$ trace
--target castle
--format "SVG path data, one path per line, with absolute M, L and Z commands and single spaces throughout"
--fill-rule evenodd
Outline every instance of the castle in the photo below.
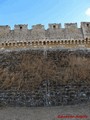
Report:
M 77 27 L 77 23 L 67 23 L 63 29 L 60 24 L 49 24 L 49 28 L 46 30 L 43 25 L 40 24 L 32 26 L 32 29 L 28 29 L 28 25 L 23 24 L 25 25 L 19 24 L 21 25 L 15 25 L 14 30 L 11 30 L 9 26 L 0 26 L 0 106 L 21 107 L 19 106 L 26 107 L 39 107 L 48 106 L 73 105 L 83 103 L 90 102 L 90 22 L 82 22 L 80 28 Z M 30 49 L 25 49 L 28 48 Z
M 75 47 L 83 47 L 90 48 L 90 22 L 81 22 L 81 27 L 79 28 L 77 27 L 77 23 L 65 23 L 65 27 L 63 28 L 62 29 L 61 24 L 49 24 L 49 26 L 47 30 L 45 30 L 44 25 L 39 24 L 35 25 L 32 26 L 32 29 L 28 29 L 28 25 L 26 24 L 22 24 L 16 25 L 14 26 L 14 30 L 11 30 L 10 26 L 6 25 L 7 26 L 0 26 L 0 48 L 17 47 L 37 47 L 50 46 L 54 47 L 55 46 L 71 48 Z

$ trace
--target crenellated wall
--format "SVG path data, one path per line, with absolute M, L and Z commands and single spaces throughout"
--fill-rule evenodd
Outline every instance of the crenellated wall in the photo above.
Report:
M 61 24 L 55 24 L 57 23 L 51 24 L 50 23 L 48 29 L 46 29 L 45 30 L 44 25 L 39 24 L 35 25 L 32 26 L 32 29 L 28 29 L 28 25 L 27 24 L 23 24 L 15 25 L 13 30 L 10 29 L 10 26 L 6 25 L 7 26 L 0 26 L 0 47 L 4 47 L 17 46 L 23 46 L 21 47 L 28 45 L 35 46 L 39 47 L 37 46 L 47 45 L 52 46 L 50 45 L 56 46 L 56 45 L 64 47 L 90 47 L 90 22 L 81 22 L 81 27 L 79 28 L 77 27 L 77 23 L 65 23 L 65 27 L 63 28 L 62 29 Z

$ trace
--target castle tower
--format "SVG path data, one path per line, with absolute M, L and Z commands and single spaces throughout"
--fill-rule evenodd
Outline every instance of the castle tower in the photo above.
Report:
M 83 32 L 84 38 L 85 39 L 90 39 L 90 22 L 81 22 L 81 27 Z

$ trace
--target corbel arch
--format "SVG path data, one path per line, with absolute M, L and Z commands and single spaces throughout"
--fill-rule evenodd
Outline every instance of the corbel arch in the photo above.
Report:
M 46 45 L 46 41 L 43 41 L 43 45 Z
M 51 44 L 49 43 L 51 42 L 47 41 L 47 45 Z

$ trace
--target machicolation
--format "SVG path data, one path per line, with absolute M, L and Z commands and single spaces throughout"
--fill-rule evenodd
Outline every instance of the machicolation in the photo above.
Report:
M 79 28 L 77 27 L 77 23 L 65 23 L 65 27 L 63 28 L 62 29 L 61 24 L 49 24 L 48 30 L 43 27 L 45 26 L 40 24 L 34 25 L 33 24 L 32 29 L 28 29 L 28 25 L 26 24 L 22 24 L 16 25 L 14 26 L 14 30 L 11 30 L 10 26 L 6 25 L 7 26 L 0 26 L 0 48 L 15 47 L 37 47 L 50 46 L 54 47 L 59 46 L 69 48 L 85 47 L 88 48 L 90 47 L 90 22 L 81 22 L 81 27 Z

